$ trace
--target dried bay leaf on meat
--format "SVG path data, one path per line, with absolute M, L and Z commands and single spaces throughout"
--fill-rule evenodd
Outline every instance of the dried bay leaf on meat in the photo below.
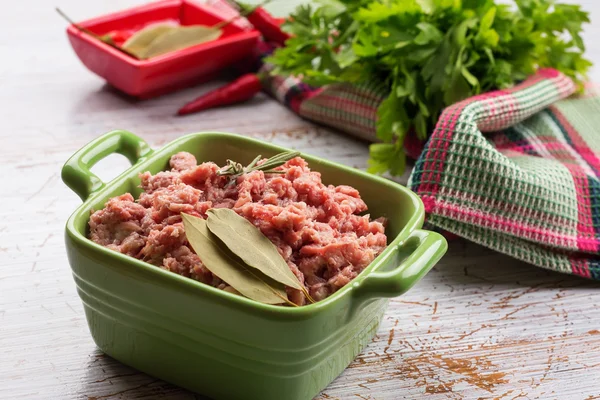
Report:
M 225 208 L 214 208 L 208 210 L 207 227 L 215 235 L 235 254 L 244 261 L 247 265 L 256 269 L 274 280 L 292 288 L 303 291 L 309 301 L 314 302 L 307 290 L 290 269 L 288 265 L 272 242 L 255 226 L 251 222 L 240 216 L 233 210 Z
M 198 255 L 208 270 L 246 297 L 265 304 L 280 304 L 284 303 L 296 305 L 288 301 L 284 286 L 252 268 L 247 266 L 224 246 L 217 237 L 210 232 L 204 219 L 181 213 L 187 238 L 191 246 Z

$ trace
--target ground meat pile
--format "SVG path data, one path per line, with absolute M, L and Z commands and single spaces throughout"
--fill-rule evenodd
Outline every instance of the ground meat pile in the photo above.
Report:
M 184 152 L 173 155 L 170 161 L 171 170 L 152 175 L 148 171 L 140 175 L 142 192 L 137 202 L 130 193 L 110 199 L 103 209 L 92 213 L 89 224 L 91 240 L 116 251 L 143 260 L 167 270 L 225 290 L 232 289 L 206 268 L 187 242 L 181 217 L 182 212 L 204 218 L 209 208 L 230 208 L 254 224 L 275 244 L 292 271 L 305 286 L 315 300 L 324 299 L 356 277 L 387 246 L 383 219 L 373 220 L 367 215 L 359 215 L 368 209 L 356 189 L 349 186 L 327 186 L 322 183 L 320 173 L 311 171 L 301 157 L 294 158 L 279 168 L 284 174 L 265 174 L 261 171 L 254 171 L 238 177 L 235 184 L 228 184 L 230 177 L 216 175 L 220 167 L 211 161 L 199 165 L 192 154 Z M 302 291 L 287 288 L 289 300 L 299 305 L 305 304 L 306 300 Z

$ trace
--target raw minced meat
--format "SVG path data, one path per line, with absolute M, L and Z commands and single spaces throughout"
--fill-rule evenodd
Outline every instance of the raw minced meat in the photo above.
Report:
M 279 168 L 284 174 L 265 174 L 261 171 L 254 171 L 238 177 L 234 184 L 229 184 L 229 176 L 218 176 L 219 166 L 211 162 L 199 164 L 191 153 L 182 152 L 172 156 L 170 162 L 171 170 L 152 175 L 148 172 L 140 174 L 142 193 L 136 202 L 130 193 L 110 199 L 104 208 L 93 213 L 89 223 L 91 240 L 114 250 L 146 261 L 167 270 L 228 291 L 236 292 L 208 270 L 187 242 L 181 217 L 182 212 L 204 218 L 209 208 L 230 208 L 254 224 L 274 243 L 292 271 L 305 286 L 315 300 L 324 299 L 351 281 L 386 247 L 385 219 L 370 220 L 369 215 L 361 215 L 368 209 L 357 190 L 349 186 L 323 185 L 320 173 L 310 170 L 305 160 L 299 157 L 292 159 Z M 287 288 L 289 300 L 300 305 L 305 304 L 306 300 L 302 291 Z

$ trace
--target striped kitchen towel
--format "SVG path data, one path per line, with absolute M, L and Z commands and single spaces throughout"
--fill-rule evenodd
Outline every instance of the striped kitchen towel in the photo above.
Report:
M 537 266 L 594 279 L 600 279 L 600 115 L 600 100 L 594 92 L 586 96 L 566 99 L 576 89 L 571 80 L 554 70 L 544 70 L 510 90 L 500 90 L 471 98 L 447 108 L 443 113 L 416 164 L 408 184 L 423 200 L 428 216 L 428 223 L 432 225 Z
M 415 139 L 409 141 L 410 149 L 418 158 L 409 181 L 409 187 L 419 195 L 425 204 L 428 224 L 537 266 L 594 279 L 600 278 L 600 96 L 591 88 L 582 96 L 570 97 L 575 91 L 575 85 L 570 79 L 555 70 L 545 69 L 511 89 L 495 91 L 470 98 L 447 108 L 440 118 L 434 131 L 423 148 Z M 386 94 L 381 88 L 340 84 L 314 89 L 293 78 L 273 77 L 269 85 L 273 96 L 303 117 L 369 140 L 375 140 L 376 109 Z

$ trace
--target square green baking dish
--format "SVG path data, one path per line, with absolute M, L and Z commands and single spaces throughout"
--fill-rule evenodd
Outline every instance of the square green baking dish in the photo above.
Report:
M 229 158 L 246 164 L 257 155 L 270 156 L 287 149 L 238 135 L 221 133 L 200 133 L 184 136 L 154 152 L 141 138 L 125 131 L 113 131 L 98 138 L 79 150 L 63 167 L 62 180 L 85 201 L 68 220 L 65 234 L 68 257 L 93 339 L 100 349 L 115 359 L 156 377 L 215 399 L 310 400 L 343 371 L 371 340 L 385 311 L 388 300 L 405 292 L 427 273 L 446 251 L 446 241 L 437 233 L 421 230 L 424 216 L 423 204 L 413 192 L 391 181 L 322 159 L 303 154 L 311 169 L 321 172 L 324 183 L 352 185 L 359 190 L 373 217 L 388 217 L 388 247 L 352 282 L 328 298 L 315 304 L 296 308 L 266 305 L 208 286 L 97 245 L 87 238 L 90 210 L 101 208 L 107 199 L 130 191 L 135 196 L 140 194 L 138 174 L 145 171 L 156 173 L 167 168 L 170 155 L 184 150 L 195 155 L 199 162 L 211 160 L 221 165 Z M 133 166 L 107 184 L 89 171 L 96 162 L 112 153 L 124 154 Z

